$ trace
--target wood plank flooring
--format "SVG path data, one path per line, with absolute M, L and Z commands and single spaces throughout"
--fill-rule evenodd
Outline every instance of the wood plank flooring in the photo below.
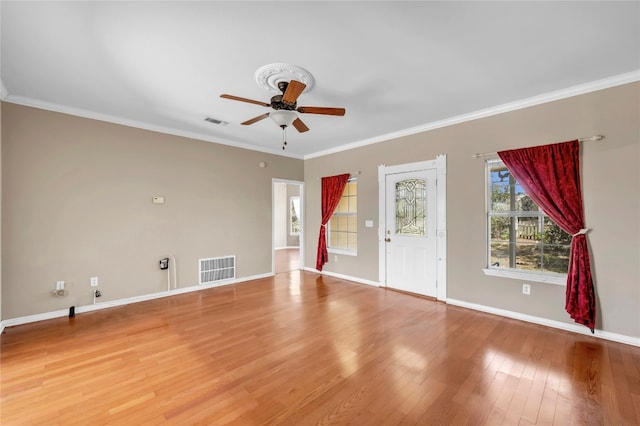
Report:
M 275 273 L 287 272 L 296 270 L 300 270 L 299 248 L 286 248 L 275 250 Z
M 365 425 L 636 425 L 640 424 L 640 348 L 624 345 L 477 312 L 399 293 L 296 270 L 269 278 L 58 319 L 8 328 L 0 339 L 1 425 L 152 425 L 156 424 L 313 425 L 342 424 Z

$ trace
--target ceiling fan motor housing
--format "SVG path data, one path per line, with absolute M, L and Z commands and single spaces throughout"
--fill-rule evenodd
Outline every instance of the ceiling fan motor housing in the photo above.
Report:
M 270 103 L 272 108 L 276 110 L 295 110 L 297 107 L 297 102 L 291 103 L 287 103 L 282 101 L 283 95 L 276 95 L 271 98 L 271 99 Z

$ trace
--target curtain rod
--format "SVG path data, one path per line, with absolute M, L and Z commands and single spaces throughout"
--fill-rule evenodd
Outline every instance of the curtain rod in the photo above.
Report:
M 592 141 L 598 141 L 604 139 L 604 135 L 593 135 L 595 136 L 580 138 L 578 140 L 579 142 Z M 489 152 L 485 153 L 477 153 L 472 155 L 473 158 L 479 158 L 492 155 L 497 155 L 497 152 Z
M 356 176 L 361 174 L 362 173 L 361 171 L 358 171 L 349 173 L 350 175 L 350 179 L 356 177 Z M 323 177 L 318 178 L 321 180 L 322 178 Z

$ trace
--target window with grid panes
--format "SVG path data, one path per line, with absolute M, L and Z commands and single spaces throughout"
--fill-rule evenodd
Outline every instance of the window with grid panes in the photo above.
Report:
M 488 270 L 499 271 L 519 271 L 537 274 L 566 274 L 568 269 L 571 237 L 553 222 L 524 191 L 503 163 L 499 160 L 488 160 L 487 165 L 488 201 L 487 205 L 488 255 Z
M 328 226 L 328 241 L 327 245 L 328 251 L 340 253 L 353 254 L 357 253 L 357 180 L 353 178 L 348 181 L 343 192 L 341 199 L 330 220 Z

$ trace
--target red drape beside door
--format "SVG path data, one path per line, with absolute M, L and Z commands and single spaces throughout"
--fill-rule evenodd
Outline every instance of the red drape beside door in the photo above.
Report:
M 573 236 L 572 240 L 567 281 L 565 308 L 575 322 L 585 325 L 594 331 L 596 314 L 595 299 L 586 234 L 583 206 L 580 183 L 579 148 L 579 140 L 569 142 L 498 152 L 499 156 L 512 174 L 525 191 L 558 226 Z
M 326 242 L 326 226 L 337 206 L 341 198 L 350 175 L 349 173 L 340 175 L 322 178 L 321 211 L 322 215 L 318 245 L 316 263 L 316 269 L 322 271 L 323 267 L 328 261 L 328 256 Z

